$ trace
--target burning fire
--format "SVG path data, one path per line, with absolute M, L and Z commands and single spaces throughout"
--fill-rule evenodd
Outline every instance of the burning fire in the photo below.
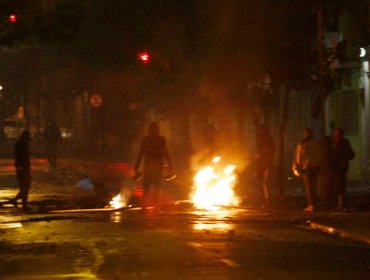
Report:
M 126 188 L 124 189 L 122 189 L 120 193 L 117 195 L 113 197 L 109 203 L 111 208 L 117 209 L 125 207 L 128 205 L 128 202 L 131 195 L 131 190 Z
M 208 210 L 216 210 L 220 208 L 220 206 L 236 206 L 239 202 L 234 193 L 234 187 L 236 183 L 235 165 L 221 165 L 221 156 L 213 157 L 212 164 L 204 167 L 199 170 L 195 176 L 194 181 L 194 192 L 192 195 L 192 200 L 196 208 Z
M 111 207 L 116 209 L 121 208 L 125 206 L 125 202 L 124 204 L 121 194 L 119 194 L 112 198 L 112 199 L 109 204 L 110 204 Z

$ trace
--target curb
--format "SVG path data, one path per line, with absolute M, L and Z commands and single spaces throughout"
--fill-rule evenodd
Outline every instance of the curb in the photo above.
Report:
M 309 222 L 308 225 L 312 230 L 314 230 L 329 234 L 333 236 L 348 240 L 352 242 L 358 243 L 370 246 L 370 238 L 365 237 L 365 236 L 353 234 L 349 232 L 332 227 L 325 225 L 313 222 Z

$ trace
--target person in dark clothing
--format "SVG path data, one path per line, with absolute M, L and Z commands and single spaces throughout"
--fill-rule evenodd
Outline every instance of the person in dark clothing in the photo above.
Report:
M 143 197 L 144 207 L 146 206 L 150 189 L 153 188 L 154 192 L 154 203 L 156 204 L 160 203 L 161 190 L 162 180 L 162 171 L 165 160 L 168 165 L 169 172 L 172 173 L 172 163 L 168 151 L 166 141 L 164 137 L 160 135 L 159 130 L 157 123 L 153 122 L 149 124 L 148 135 L 144 137 L 141 143 L 140 151 L 135 165 L 135 170 L 136 174 L 140 173 L 139 169 L 142 161 L 144 161 L 143 168 Z
M 320 205 L 323 210 L 330 210 L 331 208 L 330 197 L 333 190 L 333 169 L 332 167 L 333 163 L 332 140 L 330 136 L 325 136 L 321 139 L 320 144 L 321 151 L 320 154 L 320 162 L 318 180 L 318 194 Z
M 256 175 L 258 183 L 262 190 L 263 194 L 264 202 L 264 206 L 270 205 L 270 198 L 269 183 L 271 170 L 274 162 L 274 157 L 275 149 L 274 145 L 273 140 L 266 126 L 262 124 L 257 126 L 256 133 Z
M 349 169 L 349 161 L 355 158 L 355 154 L 349 141 L 343 135 L 344 133 L 342 128 L 339 127 L 334 129 L 333 136 L 333 147 L 332 145 L 333 153 L 333 175 L 334 197 L 334 203 L 338 211 L 339 210 L 344 210 L 348 207 L 347 202 L 346 193 L 346 189 L 347 173 Z
M 31 133 L 27 130 L 22 132 L 20 139 L 16 142 L 15 147 L 15 164 L 16 174 L 19 186 L 19 191 L 15 198 L 8 201 L 13 204 L 17 207 L 17 202 L 20 198 L 22 201 L 22 209 L 25 211 L 30 210 L 27 204 L 28 202 L 28 196 L 29 190 L 31 186 L 31 178 L 30 157 L 29 144 L 31 137 Z
M 50 120 L 49 119 L 43 135 L 45 143 L 46 153 L 49 164 L 51 169 L 55 170 L 57 166 L 57 161 L 59 145 L 61 141 L 61 133 L 59 127 L 52 121 Z
M 307 206 L 303 211 L 310 212 L 315 211 L 317 200 L 317 179 L 319 171 L 320 159 L 320 146 L 318 141 L 314 139 L 312 129 L 308 128 L 304 128 L 304 136 L 303 140 L 299 142 L 296 148 L 292 169 L 294 174 L 297 176 L 301 176 L 306 190 Z

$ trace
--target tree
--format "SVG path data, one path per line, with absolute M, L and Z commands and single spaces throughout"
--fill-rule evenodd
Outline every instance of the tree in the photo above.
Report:
M 13 103 L 19 105 L 21 99 L 32 107 L 38 106 L 40 99 L 40 94 L 45 91 L 44 85 L 44 81 L 48 79 L 52 81 L 52 73 L 57 71 L 58 67 L 64 67 L 65 63 L 61 63 L 66 57 L 66 50 L 70 44 L 70 42 L 74 40 L 83 21 L 83 12 L 85 1 L 79 1 L 62 0 L 49 2 L 41 1 L 4 1 L 1 3 L 2 19 L 2 27 L 0 30 L 0 45 L 2 50 L 0 55 L 1 73 L 1 79 L 7 85 L 8 95 L 13 97 Z M 52 104 L 51 100 L 56 96 L 52 90 L 44 96 L 44 100 L 48 103 L 49 108 Z M 9 13 L 13 13 L 18 19 L 14 22 L 6 22 L 6 17 Z M 29 112 L 26 110 L 26 117 L 29 118 Z

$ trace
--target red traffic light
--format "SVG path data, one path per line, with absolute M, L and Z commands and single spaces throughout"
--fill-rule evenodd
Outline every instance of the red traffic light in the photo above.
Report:
M 150 56 L 148 52 L 142 52 L 137 54 L 138 58 L 141 62 L 145 64 L 149 63 L 150 59 Z
M 17 21 L 17 17 L 16 14 L 11 14 L 9 17 L 9 22 L 14 23 Z

